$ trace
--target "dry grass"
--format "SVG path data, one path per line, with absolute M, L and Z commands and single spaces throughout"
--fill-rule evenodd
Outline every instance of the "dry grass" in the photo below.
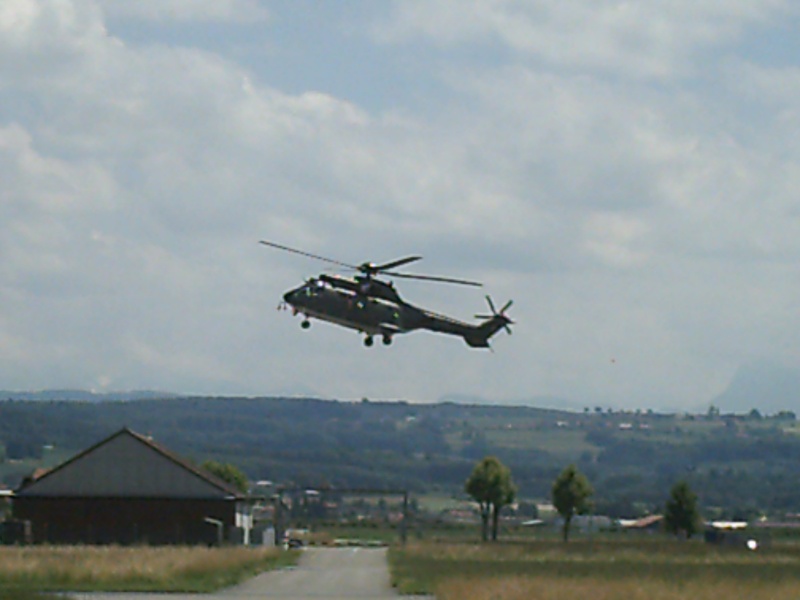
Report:
M 406 593 L 435 593 L 440 600 L 514 600 L 524 598 L 569 600 L 574 598 L 671 600 L 681 598 L 708 600 L 719 597 L 780 600 L 800 597 L 800 546 L 787 544 L 750 552 L 744 549 L 712 547 L 701 542 L 681 543 L 673 540 L 643 541 L 628 539 L 594 544 L 547 541 L 519 544 L 422 544 L 392 549 L 390 556 L 393 580 L 399 589 Z
M 182 547 L 154 547 L 36 546 L 32 547 L 0 547 L 0 589 L 70 590 L 183 591 L 211 591 L 237 582 L 248 576 L 286 563 L 290 555 L 274 549 Z
M 798 583 L 784 582 L 744 585 L 734 581 L 709 581 L 667 582 L 661 579 L 639 579 L 634 577 L 617 581 L 593 578 L 573 580 L 559 577 L 528 577 L 517 576 L 504 578 L 491 578 L 476 580 L 465 579 L 444 581 L 434 589 L 437 600 L 584 600 L 588 598 L 595 600 L 683 600 L 687 598 L 694 600 L 709 600 L 745 598 L 749 600 L 796 600 L 800 591 Z

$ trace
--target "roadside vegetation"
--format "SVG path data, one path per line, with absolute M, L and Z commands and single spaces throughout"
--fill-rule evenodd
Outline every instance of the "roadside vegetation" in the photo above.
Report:
M 297 553 L 270 549 L 234 547 L 218 548 L 192 547 L 163 547 L 30 546 L 26 547 L 0 547 L 0 600 L 26 600 L 37 597 L 29 592 L 56 591 L 148 591 L 171 592 L 210 592 L 236 584 L 260 572 L 292 564 L 297 560 Z
M 800 544 L 782 544 L 752 552 L 745 549 L 711 546 L 698 541 L 681 541 L 658 537 L 653 539 L 580 540 L 566 545 L 554 539 L 520 543 L 469 544 L 419 543 L 391 549 L 389 555 L 393 583 L 402 594 L 435 594 L 438 600 L 518 600 L 531 598 L 567 600 L 588 598 L 601 599 L 715 600 L 719 597 L 780 600 L 796 599 L 800 578 Z

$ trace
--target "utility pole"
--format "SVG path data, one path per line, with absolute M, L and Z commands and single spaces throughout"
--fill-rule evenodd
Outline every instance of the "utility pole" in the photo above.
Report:
M 407 531 L 408 509 L 408 491 L 404 491 L 403 496 L 403 512 L 401 526 L 401 541 L 402 545 L 406 545 L 407 539 Z
M 284 535 L 283 512 L 282 491 L 279 490 L 276 495 L 273 496 L 274 509 L 273 514 L 273 518 L 275 534 L 275 545 L 278 546 L 283 542 Z

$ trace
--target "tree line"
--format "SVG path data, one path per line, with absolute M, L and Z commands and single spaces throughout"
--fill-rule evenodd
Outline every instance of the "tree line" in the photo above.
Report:
M 494 456 L 486 456 L 476 464 L 464 486 L 465 492 L 478 504 L 481 521 L 481 533 L 483 541 L 497 541 L 499 516 L 503 508 L 514 502 L 518 488 L 513 481 L 510 469 Z M 552 484 L 551 497 L 553 505 L 562 519 L 562 535 L 564 542 L 568 541 L 573 517 L 586 514 L 593 508 L 591 499 L 595 491 L 586 477 L 574 464 L 569 464 L 558 476 Z M 686 481 L 682 480 L 674 485 L 664 507 L 664 528 L 675 535 L 684 534 L 688 539 L 699 530 L 701 523 L 697 496 Z

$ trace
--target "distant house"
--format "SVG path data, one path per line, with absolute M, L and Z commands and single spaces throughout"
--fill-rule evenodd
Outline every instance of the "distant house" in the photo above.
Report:
M 15 520 L 29 523 L 33 543 L 138 544 L 212 544 L 236 538 L 247 540 L 251 521 L 245 497 L 227 484 L 173 454 L 147 438 L 126 428 L 121 430 L 62 464 L 40 475 L 27 479 L 13 495 L 13 514 Z
M 663 530 L 663 515 L 651 515 L 637 519 L 619 519 L 618 523 L 621 528 L 625 530 L 636 531 L 654 532 Z

